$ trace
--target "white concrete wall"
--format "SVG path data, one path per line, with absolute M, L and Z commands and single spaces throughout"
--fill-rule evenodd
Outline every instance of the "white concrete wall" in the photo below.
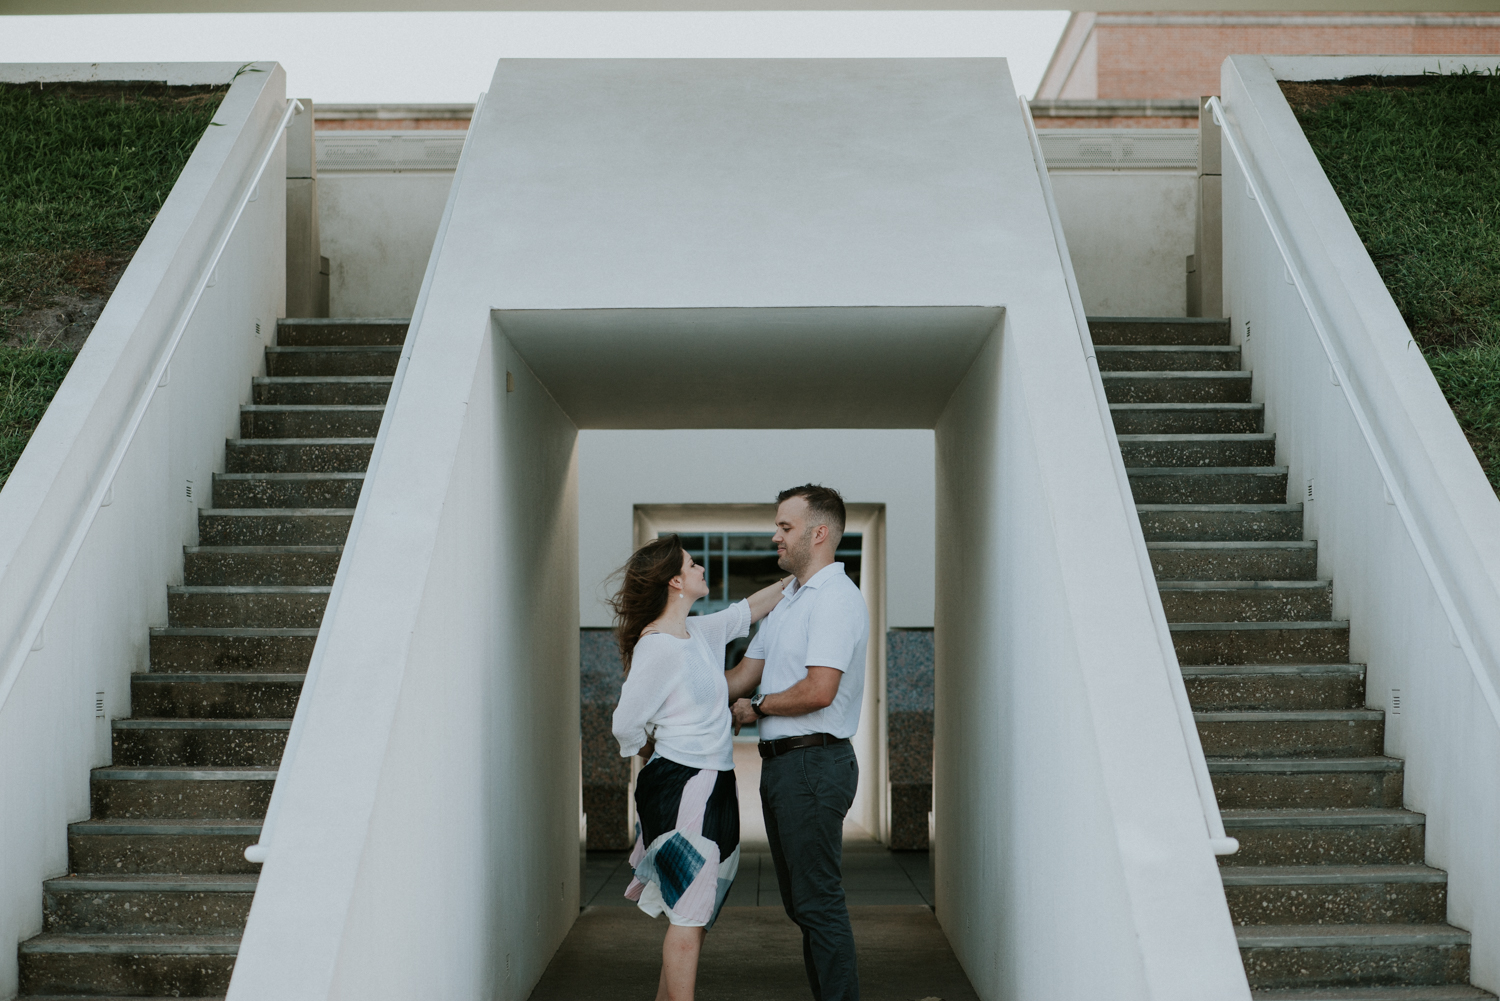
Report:
M 943 553 L 936 576 L 940 687 L 939 916 L 983 998 L 1244 997 L 1244 980 L 1151 613 L 1155 592 L 1135 561 L 1133 508 L 1121 493 L 1025 127 L 1003 60 L 503 60 L 474 123 L 296 720 L 263 840 L 269 852 L 230 992 L 235 1001 L 440 993 L 447 998 L 524 998 L 576 913 L 575 848 L 578 732 L 560 718 L 576 719 L 577 552 L 563 545 L 509 543 L 513 523 L 558 540 L 576 510 L 565 472 L 574 456 L 569 417 L 537 399 L 529 458 L 508 459 L 506 405 L 489 402 L 496 336 L 514 345 L 517 396 L 540 389 L 516 365 L 570 380 L 564 397 L 602 424 L 690 428 L 796 420 L 765 388 L 775 369 L 712 364 L 775 343 L 813 399 L 837 398 L 840 427 L 890 426 L 892 370 L 912 375 L 901 405 L 942 415 L 935 447 Z M 538 716 L 523 754 L 499 717 L 492 736 L 475 725 L 484 672 L 495 690 Z M 627 371 L 713 372 L 719 395 L 644 391 Z M 817 348 L 856 343 L 859 330 L 883 332 L 862 357 Z M 451 852 L 475 885 L 459 890 L 444 858 Z M 941 363 L 913 372 L 911 340 Z M 458 756 L 486 761 L 496 739 L 504 757 L 490 773 Z M 476 530 L 468 547 L 446 541 L 454 523 Z M 417 725 L 439 749 L 416 752 Z
M 578 663 L 575 578 L 577 543 L 574 428 L 501 337 L 484 338 L 459 442 L 409 647 L 399 664 L 403 688 L 386 744 L 367 837 L 346 859 L 366 872 L 356 883 L 328 997 L 354 999 L 377 997 L 523 997 L 578 902 Z M 329 672 L 322 700 L 338 697 L 340 684 Z M 288 826 L 285 843 L 322 831 Z M 316 740 L 299 752 L 304 762 L 318 754 Z M 515 378 L 515 391 L 505 391 L 507 371 Z M 506 873 L 501 879 L 475 878 L 484 872 Z M 319 736 L 338 739 L 330 726 Z
M 320 170 L 318 178 L 318 213 L 323 255 L 330 259 L 330 316 L 406 317 L 412 314 L 453 176 L 452 171 L 413 171 L 393 172 Z
M 1425 814 L 1427 862 L 1449 871 L 1448 919 L 1473 934 L 1472 980 L 1488 990 L 1500 989 L 1500 783 L 1500 626 L 1500 506 L 1439 389 L 1277 85 L 1278 79 L 1321 79 L 1370 74 L 1409 75 L 1497 65 L 1495 57 L 1236 57 L 1224 63 L 1221 91 L 1229 120 L 1223 147 L 1225 303 L 1260 400 L 1297 494 L 1312 480 L 1315 499 L 1306 506 L 1306 536 L 1319 542 L 1319 576 L 1332 577 L 1335 615 L 1351 621 L 1351 659 L 1368 664 L 1367 704 L 1386 710 L 1386 750 L 1405 761 L 1405 804 Z M 1242 143 L 1265 206 L 1281 228 L 1294 273 L 1246 185 L 1250 179 L 1230 148 L 1230 138 Z M 1391 690 L 1401 690 L 1401 714 L 1391 713 Z
M 807 482 L 820 482 L 838 488 L 848 502 L 886 505 L 887 614 L 890 627 L 931 627 L 933 620 L 933 440 L 931 430 L 752 430 L 582 431 L 579 437 L 580 491 L 580 623 L 586 627 L 610 627 L 605 580 L 632 552 L 635 504 L 761 504 L 772 502 L 780 489 Z M 769 523 L 755 530 L 773 531 Z
M 1138 523 L 1131 500 L 1116 478 L 1117 446 L 1098 399 L 1056 241 L 1019 107 L 997 108 L 994 170 L 1006 180 L 1003 210 L 1016 239 L 997 249 L 995 297 L 1006 304 L 1005 320 L 976 358 L 936 427 L 937 566 L 933 853 L 938 917 L 981 998 L 1249 998 L 1246 985 L 1172 688 L 1171 664 L 1155 628 L 1160 598 L 1137 558 Z
M 283 70 L 275 63 L 259 63 L 236 78 L 237 64 L 205 64 L 0 66 L 0 80 L 164 80 L 176 84 L 235 82 L 193 153 L 0 494 L 0 819 L 0 998 L 17 991 L 16 943 L 42 930 L 42 880 L 68 872 L 67 824 L 90 817 L 89 770 L 110 761 L 110 718 L 130 715 L 129 674 L 147 668 L 149 626 L 166 625 L 166 585 L 182 581 L 182 545 L 196 542 L 198 506 L 207 504 L 212 472 L 222 469 L 225 439 L 238 433 L 238 416 L 282 308 L 285 282 L 284 141 L 278 127 L 285 110 Z M 254 201 L 248 203 L 220 258 L 217 283 L 205 290 L 183 329 L 184 311 L 206 278 L 210 258 L 266 153 L 272 153 Z M 96 692 L 105 698 L 105 720 L 94 717 Z
M 1049 173 L 1086 312 L 1094 316 L 1184 316 L 1186 312 L 1186 257 L 1194 252 L 1196 170 L 1124 170 L 1052 169 Z

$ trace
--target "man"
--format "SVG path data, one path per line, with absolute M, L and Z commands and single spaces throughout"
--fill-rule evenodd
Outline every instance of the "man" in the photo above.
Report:
M 870 619 L 862 594 L 834 557 L 845 526 L 845 507 L 837 490 L 806 484 L 779 494 L 774 541 L 781 568 L 794 576 L 781 601 L 762 624 L 744 659 L 730 674 L 730 691 L 749 692 L 759 678 L 761 694 L 734 702 L 732 710 L 736 728 L 758 720 L 762 761 L 761 792 L 766 830 L 786 913 L 802 930 L 805 967 L 815 1001 L 858 1001 L 859 993 L 854 944 L 841 879 L 842 826 L 858 785 L 858 766 L 851 740 L 859 725 Z

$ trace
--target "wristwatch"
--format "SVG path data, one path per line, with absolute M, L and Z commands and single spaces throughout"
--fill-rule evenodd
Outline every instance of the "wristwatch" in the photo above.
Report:
M 749 701 L 751 707 L 758 718 L 766 718 L 769 714 L 762 709 L 761 705 L 765 697 L 765 693 L 761 693 L 753 696 Z

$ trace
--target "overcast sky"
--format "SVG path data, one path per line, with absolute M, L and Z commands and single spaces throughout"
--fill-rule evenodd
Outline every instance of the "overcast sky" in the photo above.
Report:
M 1019 91 L 1033 93 L 1068 16 L 1060 11 L 950 12 L 498 13 L 205 14 L 181 15 L 0 16 L 0 62 L 225 61 L 277 60 L 288 70 L 289 94 L 327 103 L 425 103 L 470 102 L 487 86 L 497 57 L 821 57 L 1007 56 Z

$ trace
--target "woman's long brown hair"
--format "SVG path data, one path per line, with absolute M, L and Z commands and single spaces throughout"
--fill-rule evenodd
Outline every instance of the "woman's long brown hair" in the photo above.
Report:
M 649 542 L 639 548 L 615 575 L 621 579 L 620 586 L 609 602 L 615 613 L 615 633 L 627 674 L 630 669 L 634 650 L 644 628 L 661 615 L 670 598 L 669 581 L 681 574 L 685 549 L 676 533 Z

